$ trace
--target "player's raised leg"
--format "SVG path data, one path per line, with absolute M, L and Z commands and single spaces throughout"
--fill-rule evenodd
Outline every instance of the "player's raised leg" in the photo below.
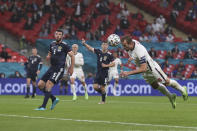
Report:
M 154 81 L 151 85 L 153 88 L 158 90 L 163 94 L 168 97 L 171 103 L 173 108 L 175 109 L 176 107 L 176 95 L 169 92 L 169 91 L 166 87 L 166 86 L 161 83 L 155 81 L 155 83 Z
M 166 82 L 167 84 L 168 85 L 172 87 L 181 92 L 182 95 L 184 100 L 186 101 L 188 99 L 188 95 L 186 86 L 182 86 L 176 81 L 172 79 L 170 79 L 168 78 Z
M 118 95 L 116 94 L 116 90 L 119 80 L 118 78 L 115 78 L 114 87 L 113 88 L 113 92 L 114 96 Z

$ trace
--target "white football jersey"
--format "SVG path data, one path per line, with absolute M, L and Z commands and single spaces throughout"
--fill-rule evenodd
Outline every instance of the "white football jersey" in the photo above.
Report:
M 82 69 L 83 64 L 84 66 L 84 61 L 82 53 L 77 52 L 77 54 L 75 54 L 75 61 L 74 70 L 77 69 Z M 71 58 L 68 54 L 66 60 L 67 67 L 69 67 L 71 64 Z
M 110 73 L 112 71 L 117 71 L 118 65 L 121 65 L 122 63 L 120 59 L 118 58 L 117 58 L 113 61 L 115 62 L 115 66 L 109 68 Z
M 134 49 L 132 51 L 128 51 L 129 56 L 133 58 L 135 62 L 137 67 L 140 67 L 140 64 L 145 63 L 149 64 L 148 65 L 148 69 L 150 69 L 153 65 L 154 67 L 154 63 L 155 63 L 152 58 L 151 58 L 149 54 L 144 46 L 140 44 L 141 43 L 135 40 L 131 40 L 135 43 Z

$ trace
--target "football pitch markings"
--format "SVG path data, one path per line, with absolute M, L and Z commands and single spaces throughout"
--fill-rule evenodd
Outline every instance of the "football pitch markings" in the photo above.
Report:
M 84 120 L 76 119 L 60 118 L 49 117 L 35 116 L 19 115 L 2 114 L 1 115 L 0 113 L 0 117 L 12 117 L 26 119 L 39 119 L 52 120 L 67 121 L 79 122 L 94 123 L 112 124 L 127 125 L 140 126 L 153 127 L 157 127 L 172 128 L 187 129 L 193 129 L 197 130 L 197 127 L 193 127 L 181 126 L 165 125 L 156 124 L 152 124 L 136 123 L 123 122 L 111 121 L 106 121 L 98 120 L 100 121 L 94 120 Z

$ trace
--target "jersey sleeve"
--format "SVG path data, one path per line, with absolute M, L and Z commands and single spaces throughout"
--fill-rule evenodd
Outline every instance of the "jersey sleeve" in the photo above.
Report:
M 97 55 L 101 53 L 101 50 L 99 49 L 95 49 L 94 47 L 94 53 Z
M 110 62 L 113 62 L 114 60 L 114 58 L 112 54 L 110 54 L 109 57 Z
M 67 53 L 71 51 L 71 50 L 70 46 L 66 44 L 65 44 L 64 49 L 66 54 Z
M 119 65 L 123 64 L 122 63 L 120 59 L 118 59 L 118 60 Z
M 145 52 L 148 52 L 143 48 L 142 48 L 136 52 L 137 56 L 139 59 L 140 64 L 146 63 L 147 59 L 146 61 L 146 56 Z

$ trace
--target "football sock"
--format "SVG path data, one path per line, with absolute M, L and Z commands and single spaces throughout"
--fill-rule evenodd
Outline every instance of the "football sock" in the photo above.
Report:
M 35 95 L 36 91 L 36 86 L 33 86 L 33 95 Z
M 46 90 L 45 95 L 43 102 L 42 107 L 46 108 L 47 102 L 48 104 L 48 99 L 50 98 L 51 94 L 51 92 L 47 92 Z
M 84 90 L 85 88 L 85 93 L 87 93 L 87 85 L 85 83 Z
M 106 95 L 105 91 L 103 94 L 102 92 L 102 101 L 105 102 Z
M 115 82 L 114 85 L 115 90 L 116 89 L 118 84 L 118 83 Z
M 30 91 L 30 86 L 27 86 L 26 92 L 27 90 L 26 95 L 29 95 Z
M 165 95 L 169 98 L 171 98 L 171 94 L 172 95 L 169 91 L 162 83 L 158 83 L 159 85 L 159 87 L 157 88 L 161 93 Z
M 170 79 L 170 81 L 169 85 L 181 92 L 183 94 L 185 91 L 185 89 L 176 81 L 172 79 Z
M 71 84 L 71 88 L 73 93 L 73 96 L 77 96 L 76 95 L 75 85 L 73 84 Z
M 50 97 L 53 103 L 54 100 L 56 100 L 56 97 L 52 94 L 51 93 Z

